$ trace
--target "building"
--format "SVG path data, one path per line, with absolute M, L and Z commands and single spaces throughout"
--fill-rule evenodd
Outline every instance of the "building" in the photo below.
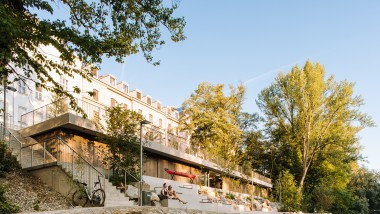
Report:
M 39 160 L 33 158 L 39 151 L 43 150 L 42 166 L 48 166 L 47 153 L 51 154 L 51 159 L 64 163 L 74 176 L 74 158 L 81 159 L 73 155 L 83 156 L 83 161 L 89 162 L 95 168 L 88 171 L 87 175 L 97 171 L 106 177 L 111 172 L 102 165 L 98 159 L 101 154 L 102 142 L 97 142 L 96 137 L 100 131 L 92 122 L 97 121 L 104 124 L 105 108 L 117 105 L 121 105 L 125 108 L 139 113 L 152 124 L 144 126 L 144 135 L 148 142 L 143 145 L 147 156 L 143 166 L 144 180 L 158 183 L 163 179 L 170 180 L 172 177 L 163 170 L 166 168 L 180 172 L 185 172 L 196 175 L 195 184 L 217 189 L 227 192 L 231 191 L 262 196 L 266 196 L 272 187 L 270 179 L 251 171 L 244 170 L 237 166 L 235 170 L 229 172 L 227 177 L 222 164 L 204 159 L 202 152 L 191 149 L 188 133 L 178 131 L 179 117 L 180 113 L 175 106 L 165 106 L 159 101 L 137 89 L 130 90 L 128 83 L 123 81 L 118 81 L 116 77 L 110 74 L 103 76 L 99 76 L 97 70 L 93 70 L 93 76 L 90 82 L 79 75 L 70 76 L 52 74 L 53 78 L 59 81 L 62 87 L 68 91 L 72 91 L 75 86 L 79 87 L 83 93 L 74 94 L 80 107 L 88 114 L 86 119 L 71 109 L 67 99 L 58 100 L 51 94 L 38 87 L 32 82 L 17 81 L 12 86 L 18 90 L 14 93 L 6 89 L 6 127 L 15 130 L 20 130 L 16 134 L 12 130 L 10 134 L 16 139 L 18 134 L 22 138 L 29 139 L 24 144 L 36 143 L 38 148 L 20 146 L 20 160 L 25 153 L 30 154 L 27 158 L 32 162 L 23 164 L 30 170 L 39 170 L 38 163 L 33 162 Z M 179 182 L 190 183 L 190 179 L 176 175 L 173 179 Z M 52 49 L 47 48 L 53 60 L 58 53 Z M 66 143 L 56 143 L 57 137 Z M 90 96 L 87 92 L 94 92 L 94 96 Z M 66 151 L 61 149 L 67 145 Z M 0 101 L 4 103 L 3 95 Z

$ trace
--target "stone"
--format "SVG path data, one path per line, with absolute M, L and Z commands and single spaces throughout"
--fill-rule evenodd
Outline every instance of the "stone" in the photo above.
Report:
M 131 185 L 128 185 L 127 188 L 126 193 L 128 197 L 133 199 L 138 198 L 139 194 L 138 188 L 135 187 Z

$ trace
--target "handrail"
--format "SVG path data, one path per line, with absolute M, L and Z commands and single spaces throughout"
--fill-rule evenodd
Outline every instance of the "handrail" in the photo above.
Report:
M 100 172 L 90 163 L 84 158 L 83 157 L 83 156 L 79 154 L 69 145 L 60 137 L 58 135 L 57 139 L 58 139 L 64 144 L 72 150 L 72 152 L 74 152 L 76 154 L 83 160 L 91 167 L 103 177 L 105 176 Z

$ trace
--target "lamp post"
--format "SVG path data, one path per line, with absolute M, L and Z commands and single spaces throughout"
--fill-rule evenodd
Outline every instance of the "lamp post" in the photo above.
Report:
M 139 191 L 139 206 L 142 206 L 142 184 L 143 180 L 142 175 L 143 177 L 142 168 L 143 158 L 143 154 L 142 137 L 142 129 L 143 125 L 146 125 L 151 123 L 150 121 L 144 120 L 140 122 L 140 174 Z

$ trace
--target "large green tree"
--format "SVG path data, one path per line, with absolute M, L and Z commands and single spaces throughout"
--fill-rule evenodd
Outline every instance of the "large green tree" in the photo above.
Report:
M 236 87 L 230 86 L 230 95 L 227 96 L 224 92 L 224 84 L 218 84 L 215 85 L 205 82 L 199 84 L 194 93 L 182 105 L 183 111 L 180 120 L 182 130 L 188 131 L 191 136 L 190 141 L 192 146 L 201 150 L 208 158 L 217 160 L 219 163 L 224 162 L 223 167 L 227 168 L 235 165 L 238 161 L 237 156 L 242 140 L 242 132 L 239 126 L 239 120 L 245 93 L 245 89 L 243 85 L 239 85 Z
M 101 128 L 104 133 L 98 137 L 99 141 L 107 145 L 107 150 L 104 154 L 104 161 L 108 163 L 113 170 L 114 174 L 121 173 L 124 169 L 133 176 L 137 178 L 140 158 L 140 147 L 138 135 L 140 128 L 140 123 L 143 119 L 142 115 L 132 111 L 124 109 L 120 104 L 114 107 L 107 108 L 106 113 L 106 126 Z
M 273 143 L 279 145 L 283 148 L 288 148 L 288 157 L 293 157 L 287 159 L 299 184 L 300 191 L 303 190 L 305 180 L 312 165 L 317 159 L 332 147 L 337 148 L 343 148 L 352 146 L 358 142 L 357 133 L 365 127 L 374 125 L 371 118 L 359 110 L 360 106 L 364 104 L 363 99 L 359 96 L 355 96 L 353 93 L 354 84 L 346 81 L 336 82 L 332 76 L 325 80 L 325 70 L 319 63 L 313 64 L 308 60 L 302 69 L 295 65 L 289 73 L 280 73 L 273 84 L 261 92 L 257 101 L 259 107 L 265 116 L 267 133 Z
M 101 63 L 103 56 L 115 58 L 117 62 L 123 62 L 123 58 L 141 51 L 148 62 L 158 65 L 158 62 L 153 60 L 152 51 L 165 43 L 160 33 L 163 27 L 169 31 L 172 41 L 177 42 L 185 39 L 183 32 L 185 24 L 184 18 L 174 18 L 173 14 L 178 5 L 174 1 L 165 3 L 161 0 L 92 0 L 88 1 L 82 0 L 1 0 L 0 5 L 0 75 L 5 78 L 11 74 L 15 76 L 15 81 L 23 81 L 30 79 L 40 86 L 49 91 L 67 96 L 71 99 L 70 104 L 77 109 L 73 96 L 64 90 L 57 81 L 51 77 L 51 71 L 60 75 L 65 74 L 70 76 L 77 74 L 88 79 L 92 73 L 88 71 Z M 60 52 L 58 61 L 50 59 L 43 49 L 44 46 L 52 46 Z M 67 11 L 66 19 L 57 19 L 58 10 Z M 51 19 L 42 19 L 36 13 L 51 13 Z M 84 63 L 82 67 L 74 66 L 78 60 Z M 80 92 L 79 88 L 75 88 L 75 92 Z

